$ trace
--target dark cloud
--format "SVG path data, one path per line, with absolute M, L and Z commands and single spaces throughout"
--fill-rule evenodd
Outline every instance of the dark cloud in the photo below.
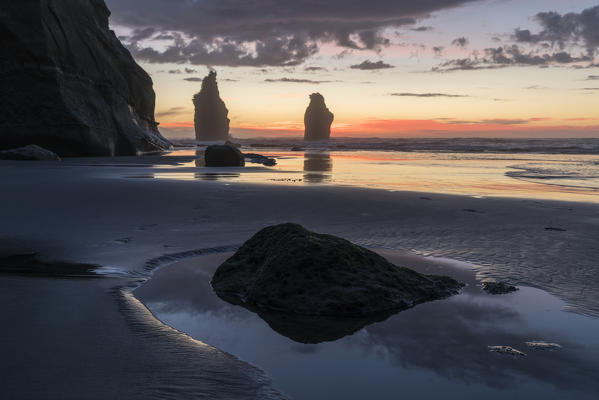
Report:
M 558 64 L 568 64 L 593 61 L 586 55 L 582 54 L 578 55 L 574 55 L 565 51 L 561 51 L 546 53 L 541 53 L 537 50 L 524 51 L 519 45 L 507 45 L 502 47 L 484 49 L 484 53 L 482 56 L 476 53 L 467 58 L 449 60 L 432 69 L 436 72 L 446 72 L 460 70 L 470 70 L 502 68 L 512 66 L 534 66 L 545 67 Z
M 433 27 L 429 26 L 421 26 L 419 27 L 418 27 L 410 29 L 411 31 L 420 32 L 433 31 L 434 29 Z
M 599 80 L 599 75 L 590 75 L 585 79 L 588 80 Z
M 599 47 L 599 5 L 594 7 L 586 9 L 579 13 L 574 13 L 560 14 L 556 12 L 543 12 L 539 13 L 535 16 L 535 20 L 541 25 L 541 30 L 536 33 L 527 30 L 515 29 L 514 36 L 516 41 L 524 43 L 541 43 L 550 46 L 557 46 L 561 49 L 571 46 L 581 46 L 585 48 L 589 56 L 592 57 L 596 54 Z
M 481 0 L 422 0 L 417 2 L 390 0 L 378 0 L 375 4 L 358 0 L 330 0 L 323 2 L 304 0 L 207 0 L 201 1 L 179 0 L 106 0 L 112 11 L 112 22 L 135 29 L 125 42 L 134 55 L 142 61 L 159 63 L 164 62 L 238 66 L 282 66 L 297 65 L 318 51 L 319 43 L 326 42 L 350 49 L 367 49 L 376 50 L 390 43 L 382 34 L 383 29 L 411 25 L 435 11 Z M 162 39 L 170 36 L 172 43 L 163 50 L 157 50 L 148 39 Z
M 304 71 L 312 72 L 319 71 L 327 71 L 327 69 L 323 67 L 313 66 L 309 66 L 304 68 Z
M 436 57 L 438 57 L 442 56 L 444 49 L 444 47 L 442 46 L 435 46 L 432 48 L 434 53 Z
M 265 79 L 264 82 L 271 83 L 279 82 L 292 83 L 306 83 L 313 84 L 330 83 L 334 81 L 319 80 L 301 79 L 282 77 L 284 78 L 270 79 Z
M 457 38 L 452 41 L 452 45 L 456 47 L 464 48 L 468 46 L 469 42 L 470 41 L 466 38 L 464 37 L 460 37 L 458 38 Z
M 365 60 L 365 61 L 359 64 L 351 65 L 350 67 L 351 69 L 370 70 L 375 70 L 384 69 L 395 68 L 392 65 L 385 63 L 382 61 L 373 62 L 369 60 Z
M 203 78 L 195 77 L 191 77 L 187 78 L 182 79 L 189 82 L 202 82 L 203 80 Z
M 185 68 L 185 73 L 189 74 L 196 73 L 197 73 L 197 70 L 195 69 Z
M 171 70 L 167 71 L 169 75 L 170 74 L 180 74 L 183 72 L 179 69 L 175 69 L 177 70 Z
M 422 97 L 427 98 L 436 97 L 455 98 L 459 98 L 470 97 L 472 96 L 464 95 L 447 94 L 441 93 L 392 93 L 389 95 L 393 96 L 404 97 Z
M 541 25 L 537 33 L 527 29 L 515 29 L 512 39 L 516 44 L 484 49 L 483 54 L 474 51 L 469 58 L 449 60 L 434 68 L 433 71 L 442 72 L 460 70 L 469 70 L 502 68 L 512 66 L 530 66 L 547 67 L 553 65 L 570 65 L 574 67 L 582 68 L 581 63 L 588 63 L 587 67 L 595 67 L 594 58 L 598 53 L 599 43 L 599 5 L 584 10 L 579 13 L 560 14 L 555 12 L 543 12 L 536 14 L 534 19 Z

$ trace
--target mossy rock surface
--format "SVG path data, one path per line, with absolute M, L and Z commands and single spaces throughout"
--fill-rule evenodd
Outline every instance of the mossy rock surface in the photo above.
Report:
M 443 276 L 424 275 L 407 268 L 395 266 L 380 255 L 335 236 L 311 232 L 299 225 L 288 223 L 262 229 L 250 239 L 230 258 L 217 269 L 212 280 L 212 286 L 217 295 L 229 302 L 259 309 L 307 315 L 354 317 L 366 316 L 394 310 L 402 310 L 424 302 L 444 298 L 458 293 L 463 285 L 451 278 Z

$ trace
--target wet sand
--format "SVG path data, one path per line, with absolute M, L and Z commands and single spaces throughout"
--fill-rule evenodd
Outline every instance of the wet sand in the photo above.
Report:
M 297 222 L 312 230 L 338 235 L 362 245 L 453 258 L 475 264 L 478 278 L 491 277 L 544 289 L 565 301 L 565 306 L 576 313 L 599 316 L 597 260 L 599 256 L 599 210 L 596 204 L 526 199 L 480 198 L 432 193 L 404 192 L 323 185 L 303 186 L 216 181 L 185 181 L 130 178 L 136 175 L 175 166 L 182 158 L 142 158 L 92 159 L 34 163 L 2 162 L 0 173 L 3 191 L 0 213 L 0 255 L 37 252 L 45 259 L 96 264 L 103 279 L 57 279 L 0 275 L 2 304 L 0 318 L 7 323 L 0 336 L 1 367 L 12 398 L 81 398 L 87 389 L 87 397 L 115 397 L 162 398 L 185 398 L 186 393 L 205 398 L 260 398 L 271 391 L 265 376 L 210 346 L 201 344 L 157 322 L 134 300 L 115 289 L 145 280 L 157 266 L 202 254 L 197 249 L 217 248 L 230 251 L 264 226 L 285 222 Z

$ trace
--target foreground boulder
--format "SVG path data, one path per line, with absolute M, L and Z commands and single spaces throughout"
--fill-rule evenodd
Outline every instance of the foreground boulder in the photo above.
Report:
M 25 1 L 3 1 L 0 19 L 0 34 L 3 38 L 0 54 L 0 150 L 36 144 L 63 156 L 94 156 L 131 155 L 168 149 L 171 143 L 159 134 L 154 116 L 155 95 L 151 78 L 136 62 L 109 28 L 109 11 L 103 0 L 63 0 L 59 1 L 29 0 Z
M 201 141 L 208 141 L 227 140 L 229 133 L 229 125 L 228 110 L 220 97 L 216 77 L 217 75 L 215 71 L 211 71 L 202 81 L 202 87 L 200 92 L 194 95 L 193 102 L 195 109 L 194 125 L 195 125 L 196 140 Z
M 265 228 L 253 236 L 230 258 L 217 269 L 212 280 L 212 286 L 218 296 L 230 302 L 254 309 L 303 315 L 343 317 L 363 317 L 410 308 L 420 303 L 443 298 L 458 293 L 463 285 L 450 277 L 423 275 L 407 268 L 397 267 L 376 253 L 334 236 L 311 232 L 299 225 L 289 223 Z
M 204 154 L 206 167 L 240 167 L 245 165 L 245 157 L 238 148 L 228 145 L 212 145 L 207 147 Z
M 12 149 L 4 151 L 0 151 L 0 159 L 7 160 L 35 160 L 39 161 L 44 160 L 60 160 L 60 158 L 57 154 L 53 152 L 40 147 L 36 145 L 27 145 L 29 146 L 21 147 L 16 149 Z
M 335 116 L 329 110 L 326 106 L 324 98 L 320 93 L 314 93 L 310 95 L 310 103 L 304 115 L 305 131 L 304 140 L 309 141 L 313 141 L 326 140 L 330 139 L 331 132 L 330 128 Z

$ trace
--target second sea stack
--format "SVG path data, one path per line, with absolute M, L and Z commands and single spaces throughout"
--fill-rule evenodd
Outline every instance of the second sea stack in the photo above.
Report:
M 304 115 L 305 131 L 304 140 L 309 141 L 313 141 L 326 140 L 330 139 L 331 131 L 331 125 L 334 119 L 334 114 L 330 112 L 325 103 L 324 97 L 319 93 L 314 93 L 310 95 L 310 103 Z
M 229 125 L 228 110 L 220 97 L 216 79 L 217 75 L 215 71 L 212 71 L 203 79 L 201 91 L 193 96 L 193 103 L 195 107 L 195 116 L 194 120 L 196 140 L 201 141 L 224 141 L 228 139 L 229 135 Z
M 210 283 L 218 296 L 232 303 L 241 305 L 252 310 L 282 312 L 296 315 L 342 317 L 363 317 L 407 309 L 421 303 L 447 297 L 458 293 L 463 285 L 450 277 L 420 274 L 408 268 L 395 266 L 378 254 L 338 237 L 312 232 L 296 224 L 288 223 L 264 228 L 247 241 L 235 254 L 219 266 Z

